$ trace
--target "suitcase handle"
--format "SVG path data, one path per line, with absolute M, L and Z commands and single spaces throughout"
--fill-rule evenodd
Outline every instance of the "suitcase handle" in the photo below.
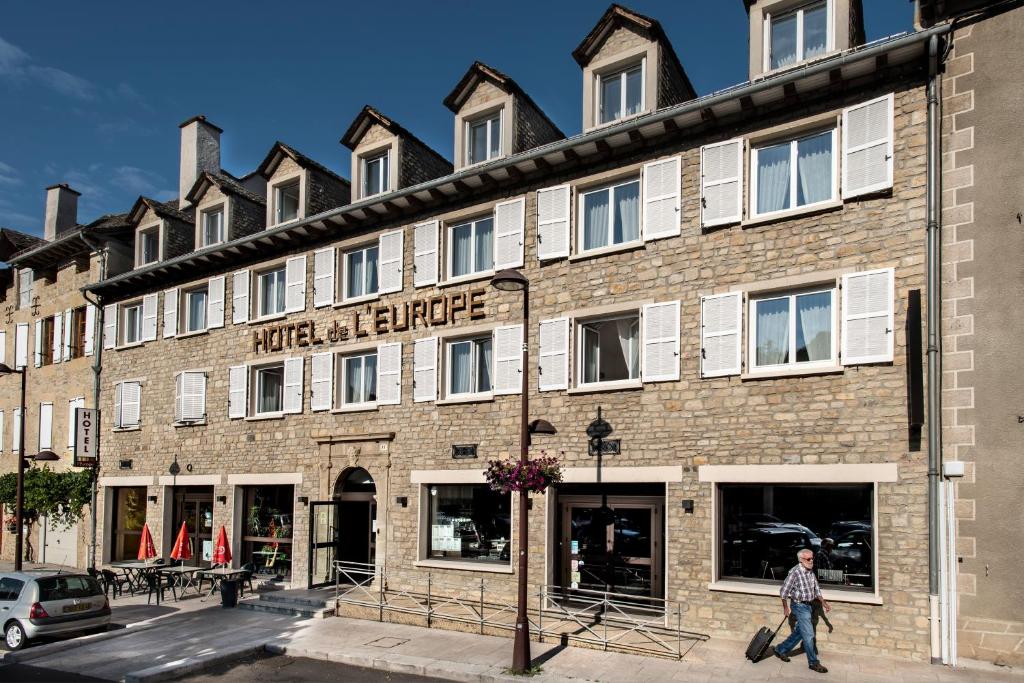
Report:
M 776 635 L 788 619 L 788 617 L 783 617 L 783 618 L 779 625 L 775 630 Z

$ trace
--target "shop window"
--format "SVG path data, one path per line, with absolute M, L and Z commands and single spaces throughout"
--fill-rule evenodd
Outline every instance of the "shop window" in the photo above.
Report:
M 111 536 L 110 561 L 133 560 L 137 559 L 142 529 L 146 521 L 146 487 L 114 487 L 109 489 L 113 498 L 111 508 L 113 512 Z
M 580 229 L 582 233 L 578 238 L 582 253 L 590 250 L 638 241 L 640 237 L 640 182 L 638 178 L 582 193 L 580 197 L 580 208 L 583 218 Z
M 752 370 L 792 367 L 807 367 L 817 365 L 830 366 L 835 364 L 835 287 L 829 287 L 790 293 L 774 294 L 752 299 L 750 304 L 753 323 L 751 327 L 750 356 L 753 360 Z
M 375 244 L 344 253 L 343 267 L 344 271 L 344 299 L 349 300 L 376 295 L 379 287 L 379 244 Z
M 501 110 L 482 118 L 466 123 L 466 164 L 470 165 L 499 157 L 501 153 Z
M 299 179 L 279 185 L 274 188 L 275 223 L 282 223 L 293 220 L 299 217 L 300 199 L 300 184 Z
M 838 197 L 836 166 L 836 129 L 832 129 L 794 139 L 754 148 L 751 155 L 751 193 L 752 215 L 758 217 L 797 208 L 809 207 L 834 200 Z
M 448 278 L 461 277 L 492 270 L 494 266 L 494 223 L 493 216 L 487 216 L 472 221 L 448 227 Z
M 287 581 L 291 579 L 292 547 L 292 519 L 294 502 L 294 487 L 290 485 L 243 486 L 244 504 L 244 516 L 240 563 L 254 565 L 257 575 Z
M 452 341 L 447 344 L 447 365 L 448 371 L 447 396 L 451 397 L 463 395 L 484 394 L 492 391 L 492 350 L 493 344 L 492 335 L 480 338 Z
M 608 382 L 636 380 L 640 379 L 640 359 L 639 316 L 635 313 L 626 316 L 608 319 L 582 321 L 578 323 L 577 330 L 579 366 L 576 370 L 580 385 L 598 384 Z
M 644 59 L 623 69 L 597 76 L 597 90 L 599 110 L 599 120 L 601 124 L 610 123 L 623 118 L 641 113 L 644 108 Z
M 769 15 L 766 19 L 769 25 L 768 64 L 771 70 L 785 67 L 820 56 L 828 50 L 828 4 L 826 0 L 811 3 L 792 11 L 774 16 Z
M 511 541 L 511 495 L 492 491 L 488 485 L 431 485 L 426 487 L 428 528 L 427 532 L 426 559 L 435 560 L 510 565 Z
M 344 357 L 341 360 L 341 404 L 346 407 L 373 404 L 377 402 L 377 352 Z
M 202 212 L 202 218 L 201 247 L 206 247 L 218 244 L 224 241 L 224 207 L 222 205 Z
M 780 584 L 797 561 L 797 552 L 808 548 L 815 553 L 815 568 L 820 584 L 826 588 L 867 591 L 874 590 L 876 561 L 873 531 L 873 484 L 720 484 L 718 489 L 719 541 L 718 579 Z

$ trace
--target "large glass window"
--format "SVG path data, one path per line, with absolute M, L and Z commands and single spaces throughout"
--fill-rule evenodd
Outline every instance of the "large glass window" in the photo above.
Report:
M 458 225 L 450 226 L 449 231 L 449 277 L 464 276 L 493 269 L 493 217 L 488 217 Z
M 780 583 L 797 563 L 797 553 L 804 548 L 814 551 L 816 572 L 821 586 L 871 590 L 874 586 L 873 493 L 871 484 L 721 484 L 718 491 L 720 540 L 718 578 Z
M 344 299 L 350 299 L 377 294 L 379 285 L 378 281 L 379 245 L 374 245 L 348 252 L 344 255 L 345 281 Z
M 640 181 L 636 179 L 626 182 L 588 192 L 582 194 L 583 231 L 582 240 L 582 250 L 584 251 L 640 240 Z
M 603 74 L 598 77 L 599 111 L 599 123 L 608 123 L 622 118 L 640 113 L 643 109 L 643 62 L 622 70 L 607 74 Z
M 638 379 L 640 374 L 639 327 L 639 316 L 635 314 L 619 318 L 582 322 L 578 326 L 580 368 L 577 375 L 580 379 L 580 384 L 587 384 Z
M 139 244 L 139 265 L 145 265 L 159 261 L 159 228 L 139 233 L 140 246 Z
M 827 288 L 768 296 L 752 299 L 753 337 L 751 347 L 754 368 L 767 368 L 781 366 L 811 364 L 830 364 L 834 362 L 834 288 Z
M 138 343 L 141 339 L 142 311 L 143 307 L 141 303 L 124 306 L 122 310 L 123 320 L 123 343 L 127 344 Z
M 363 197 L 367 197 L 389 191 L 389 153 L 386 152 L 378 156 L 367 158 L 363 160 Z
M 343 405 L 355 405 L 372 403 L 377 400 L 376 388 L 377 376 L 377 353 L 345 357 L 342 363 L 342 380 L 341 385 L 343 387 L 342 400 Z
M 276 222 L 281 223 L 295 219 L 299 217 L 300 194 L 300 184 L 298 180 L 275 187 Z
M 294 487 L 290 485 L 244 487 L 244 516 L 240 563 L 253 565 L 256 573 L 286 581 L 290 579 L 292 554 L 292 521 L 294 502 Z
M 755 216 L 816 204 L 834 199 L 836 195 L 835 171 L 834 167 L 835 133 L 834 129 L 777 144 L 753 149 Z
M 255 414 L 270 414 L 283 412 L 284 368 L 282 364 L 258 368 L 255 371 L 255 387 L 256 391 L 255 402 Z
M 283 266 L 282 268 L 258 274 L 259 316 L 264 317 L 284 313 L 285 306 L 286 270 Z
M 207 307 L 208 291 L 206 287 L 192 290 L 185 293 L 185 332 L 192 332 L 205 330 L 207 325 Z
M 224 215 L 224 208 L 222 206 L 202 212 L 202 240 L 201 247 L 205 247 L 218 244 L 224 241 L 223 223 Z
M 473 164 L 501 156 L 501 112 L 499 111 L 485 118 L 468 123 L 467 164 Z
M 466 561 L 496 564 L 510 564 L 511 520 L 511 495 L 494 492 L 486 485 L 432 485 L 427 487 L 428 532 L 427 558 L 433 560 Z
M 784 67 L 825 54 L 828 48 L 828 21 L 827 0 L 822 0 L 797 9 L 791 12 L 771 17 L 770 24 L 769 69 L 775 69 Z
M 492 388 L 492 338 L 488 336 L 481 338 L 456 341 L 448 343 L 448 379 L 448 396 L 491 392 Z
M 111 561 L 135 560 L 137 558 L 142 529 L 146 521 L 146 487 L 114 487 L 108 489 L 113 497 L 111 508 L 113 512 L 112 521 L 110 557 Z

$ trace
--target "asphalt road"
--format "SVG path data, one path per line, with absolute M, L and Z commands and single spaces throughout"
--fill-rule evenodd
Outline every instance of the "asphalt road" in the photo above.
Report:
M 306 658 L 260 654 L 212 667 L 200 673 L 176 679 L 193 683 L 250 683 L 254 681 L 272 681 L 276 683 L 306 683 L 312 681 L 340 681 L 356 683 L 430 683 L 442 680 L 415 675 L 393 673 Z
M 106 680 L 104 679 L 81 675 L 39 667 L 22 664 L 11 664 L 7 665 L 0 665 L 0 681 L 7 683 L 94 683 Z

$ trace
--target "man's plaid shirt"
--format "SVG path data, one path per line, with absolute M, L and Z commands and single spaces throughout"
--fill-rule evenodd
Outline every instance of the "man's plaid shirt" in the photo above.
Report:
M 821 596 L 820 588 L 814 570 L 806 570 L 799 564 L 791 569 L 781 588 L 780 595 L 782 599 L 790 598 L 802 602 L 810 602 Z

